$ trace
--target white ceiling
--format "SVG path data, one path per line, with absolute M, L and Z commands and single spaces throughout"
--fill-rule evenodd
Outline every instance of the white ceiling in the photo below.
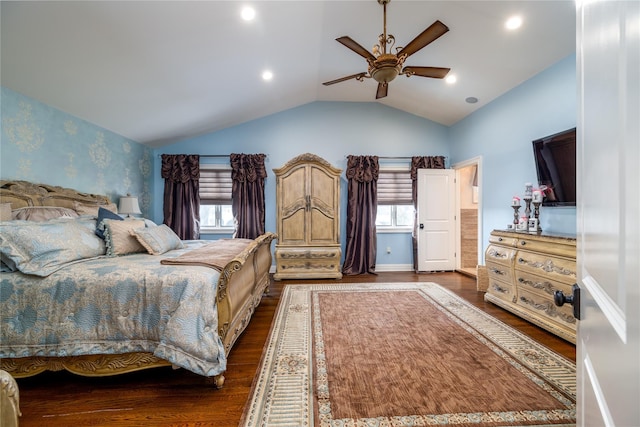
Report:
M 387 32 L 395 36 L 397 46 L 405 45 L 437 19 L 451 28 L 449 32 L 410 57 L 404 65 L 449 67 L 458 79 L 455 85 L 447 85 L 443 80 L 400 76 L 390 84 L 388 97 L 375 101 L 376 82 L 369 78 L 362 82 L 352 80 L 326 87 L 320 83 L 366 70 L 366 60 L 334 40 L 345 34 L 370 50 L 383 29 L 383 10 L 376 0 L 340 1 L 261 1 L 87 1 L 1 2 L 1 85 L 154 148 L 188 137 L 215 131 L 314 101 L 378 102 L 447 125 L 453 124 L 524 81 L 575 51 L 575 1 L 422 1 L 392 0 L 387 7 Z M 525 21 L 521 29 L 512 33 L 504 30 L 504 21 L 512 14 L 520 14 Z M 240 7 L 251 3 L 258 13 L 253 23 L 240 20 Z M 273 71 L 274 79 L 265 83 L 260 76 L 265 67 Z M 465 103 L 466 97 L 478 97 L 478 104 Z

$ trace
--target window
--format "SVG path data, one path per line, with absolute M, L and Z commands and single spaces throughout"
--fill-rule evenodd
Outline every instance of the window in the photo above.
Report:
M 200 164 L 200 171 L 199 193 L 200 197 L 200 226 L 201 232 L 221 232 L 228 233 L 234 231 L 234 224 L 232 210 L 232 185 L 231 170 L 227 165 Z
M 412 230 L 414 223 L 414 207 L 412 199 L 412 182 L 409 170 L 380 170 L 377 183 L 377 193 L 378 201 L 376 222 L 376 226 L 379 231 L 387 231 Z

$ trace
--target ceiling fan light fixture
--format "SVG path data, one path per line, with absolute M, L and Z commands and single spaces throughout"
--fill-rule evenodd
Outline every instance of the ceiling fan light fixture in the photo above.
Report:
M 374 45 L 371 52 L 348 36 L 341 36 L 335 40 L 367 60 L 368 66 L 367 72 L 354 74 L 322 83 L 326 86 L 354 79 L 361 81 L 365 78 L 373 78 L 378 84 L 376 99 L 385 98 L 388 93 L 388 83 L 394 80 L 398 75 L 415 76 L 443 79 L 451 69 L 440 67 L 422 67 L 411 66 L 402 68 L 404 63 L 407 58 L 448 32 L 449 28 L 441 22 L 437 20 L 402 48 L 396 48 L 397 54 L 388 53 L 395 46 L 395 37 L 387 33 L 386 20 L 386 6 L 390 0 L 377 0 L 383 7 L 383 32 L 378 38 L 378 43 Z
M 390 54 L 382 54 L 377 57 L 375 61 L 371 61 L 369 69 L 369 73 L 373 79 L 379 83 L 388 83 L 395 79 L 401 72 L 402 64 L 403 61 L 399 59 L 396 55 Z

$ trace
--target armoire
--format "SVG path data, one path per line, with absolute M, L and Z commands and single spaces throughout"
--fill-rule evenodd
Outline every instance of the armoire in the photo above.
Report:
M 306 153 L 292 159 L 280 168 L 273 169 L 276 179 L 276 229 L 278 237 L 275 249 L 276 270 L 274 280 L 291 279 L 332 278 L 338 279 L 342 277 L 340 262 L 341 258 L 340 233 L 340 181 L 341 169 L 336 168 L 317 155 Z

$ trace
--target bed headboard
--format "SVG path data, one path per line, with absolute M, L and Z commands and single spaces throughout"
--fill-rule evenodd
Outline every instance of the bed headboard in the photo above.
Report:
M 93 206 L 106 206 L 111 204 L 110 199 L 103 195 L 99 195 L 84 193 L 68 188 L 43 184 L 35 184 L 27 181 L 13 180 L 0 180 L 0 203 L 11 203 L 11 209 L 15 209 L 32 206 L 43 206 L 62 207 L 75 209 L 77 204 Z

